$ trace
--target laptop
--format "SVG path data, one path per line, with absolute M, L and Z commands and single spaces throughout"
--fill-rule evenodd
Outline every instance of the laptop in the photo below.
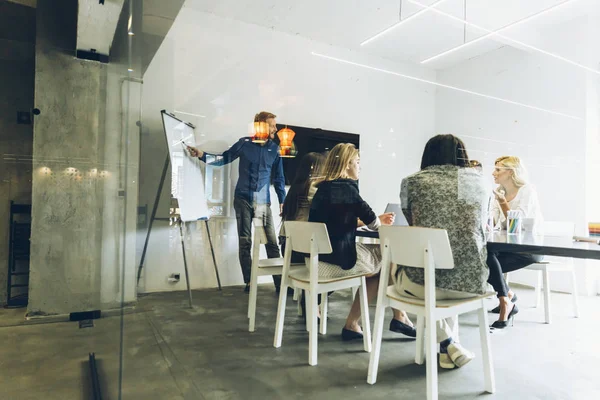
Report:
M 388 203 L 384 213 L 388 213 L 392 212 L 396 214 L 395 215 L 394 226 L 407 226 L 409 225 L 405 217 L 400 204 L 396 203 Z

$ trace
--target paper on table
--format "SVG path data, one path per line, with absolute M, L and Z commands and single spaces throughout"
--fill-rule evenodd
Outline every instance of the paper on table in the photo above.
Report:
M 582 242 L 586 242 L 598 244 L 600 245 L 600 239 L 593 238 L 589 237 L 575 236 L 573 238 L 574 241 Z

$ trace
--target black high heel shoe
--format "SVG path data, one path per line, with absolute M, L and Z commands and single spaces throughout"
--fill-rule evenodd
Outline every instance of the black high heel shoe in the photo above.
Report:
M 500 313 L 500 306 L 498 306 L 496 307 L 489 312 L 493 313 L 498 314 Z M 512 304 L 513 303 L 516 303 L 518 299 L 517 295 L 515 293 L 511 299 Z
M 508 323 L 511 322 L 511 325 L 514 326 L 514 315 L 516 315 L 519 311 L 519 310 L 516 304 L 514 304 L 513 308 L 508 315 L 507 320 L 505 321 L 496 320 L 491 326 L 491 328 L 498 329 L 504 329 L 508 327 Z

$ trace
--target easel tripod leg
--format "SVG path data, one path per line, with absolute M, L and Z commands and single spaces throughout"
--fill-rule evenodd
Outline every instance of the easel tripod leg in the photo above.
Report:
M 215 255 L 211 237 L 209 227 L 208 220 L 205 220 L 205 224 L 210 247 L 213 261 L 217 280 L 219 290 L 222 290 L 218 267 Z
M 186 256 L 183 231 L 183 225 L 185 224 L 183 221 L 179 220 L 179 225 L 181 242 L 183 255 L 184 267 L 186 279 L 187 288 L 188 292 L 189 304 L 190 308 L 193 308 L 192 301 L 192 295 L 189 276 L 187 263 Z

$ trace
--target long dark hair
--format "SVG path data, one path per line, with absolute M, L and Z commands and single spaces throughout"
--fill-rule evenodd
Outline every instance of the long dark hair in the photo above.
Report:
M 469 167 L 470 163 L 466 148 L 462 140 L 451 134 L 433 136 L 427 143 L 422 156 L 421 169 L 424 169 L 430 166 L 441 165 L 453 165 L 461 167 Z
M 282 220 L 293 220 L 296 218 L 299 208 L 307 205 L 309 192 L 311 183 L 320 177 L 321 170 L 325 160 L 325 156 L 319 153 L 311 152 L 303 156 L 297 169 L 295 177 L 287 194 L 283 205 Z

